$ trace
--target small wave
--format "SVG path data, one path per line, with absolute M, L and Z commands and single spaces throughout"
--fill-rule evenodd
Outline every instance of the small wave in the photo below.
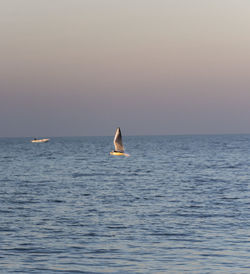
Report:
M 230 200 L 228 201 L 233 200 L 238 200 L 241 198 L 237 197 L 223 197 L 220 199 L 225 200 Z
M 237 164 L 235 165 L 229 165 L 221 166 L 221 168 L 226 169 L 234 169 L 238 168 L 242 166 L 242 164 Z
M 90 252 L 91 253 L 99 254 L 106 253 L 115 253 L 119 252 L 119 249 L 96 249 Z
M 14 211 L 12 210 L 0 210 L 0 213 L 4 213 L 2 214 L 7 213 L 12 213 Z M 1 226 L 0 229 L 1 231 Z
M 16 232 L 16 229 L 12 229 L 8 227 L 0 227 L 0 232 Z
M 112 229 L 127 229 L 127 227 L 125 226 L 107 226 L 107 228 Z
M 8 179 L 1 179 L 0 182 L 6 183 L 7 182 L 14 182 L 14 180 Z
M 72 176 L 73 178 L 84 177 L 89 177 L 100 176 L 104 176 L 107 174 L 101 173 L 73 173 Z
M 100 236 L 96 233 L 94 232 L 91 232 L 83 234 L 83 236 L 88 237 L 95 237 Z
M 189 208 L 202 208 L 204 206 L 196 205 L 190 205 Z
M 205 254 L 201 254 L 200 256 L 207 257 L 228 257 L 228 255 L 224 254 L 217 254 L 213 253 L 209 254 L 210 253 L 203 253 Z
M 50 199 L 52 200 L 47 200 L 48 202 L 57 203 L 62 203 L 65 201 L 58 199 Z
M 81 195 L 85 196 L 90 196 L 92 194 L 88 193 L 85 193 Z
M 16 201 L 12 201 L 13 204 L 35 204 L 41 202 L 38 200 L 20 200 L 18 201 L 17 199 Z
M 60 249 L 50 249 L 37 247 L 18 247 L 14 248 L 11 248 L 3 249 L 10 252 L 18 252 L 23 253 L 23 252 L 27 253 L 42 254 L 49 254 L 53 253 L 55 254 L 59 253 L 63 253 L 64 251 Z
M 184 237 L 191 236 L 191 234 L 189 233 L 174 233 L 164 232 L 160 232 L 158 233 L 156 232 L 149 235 L 156 236 L 169 236 L 180 237 Z

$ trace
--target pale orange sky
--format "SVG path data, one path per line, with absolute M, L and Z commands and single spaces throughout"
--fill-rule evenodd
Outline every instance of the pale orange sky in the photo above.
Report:
M 183 134 L 250 133 L 248 118 L 250 114 L 250 34 L 250 1 L 242 0 L 150 0 L 45 0 L 41 1 L 27 0 L 0 1 L 0 54 L 1 58 L 0 75 L 0 136 L 57 136 L 80 135 L 112 135 L 116 127 L 120 126 L 125 134 Z

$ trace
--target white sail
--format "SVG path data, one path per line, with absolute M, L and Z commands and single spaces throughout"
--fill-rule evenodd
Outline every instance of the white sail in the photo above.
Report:
M 123 153 L 124 151 L 123 143 L 122 142 L 122 137 L 120 128 L 117 128 L 114 139 L 114 144 L 116 153 L 117 152 L 119 152 Z

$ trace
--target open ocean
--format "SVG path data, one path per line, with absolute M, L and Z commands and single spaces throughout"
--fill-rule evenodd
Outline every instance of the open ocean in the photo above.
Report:
M 0 273 L 166 273 L 250 273 L 250 135 L 199 135 L 193 136 L 124 136 L 123 140 L 128 157 L 110 156 L 109 152 L 113 149 L 113 137 L 84 137 L 52 138 L 49 143 L 32 144 L 29 138 L 0 138 Z

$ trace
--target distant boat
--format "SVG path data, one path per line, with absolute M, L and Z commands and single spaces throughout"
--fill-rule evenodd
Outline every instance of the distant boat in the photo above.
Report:
M 49 141 L 51 139 L 46 138 L 48 139 L 38 139 L 34 138 L 34 139 L 30 141 L 33 143 L 45 143 Z
M 110 152 L 110 155 L 115 155 L 119 156 L 121 155 L 126 156 L 130 156 L 124 152 L 124 147 L 123 145 L 121 131 L 119 127 L 116 130 L 116 132 L 114 138 L 114 142 L 113 140 L 114 144 L 115 150 Z

